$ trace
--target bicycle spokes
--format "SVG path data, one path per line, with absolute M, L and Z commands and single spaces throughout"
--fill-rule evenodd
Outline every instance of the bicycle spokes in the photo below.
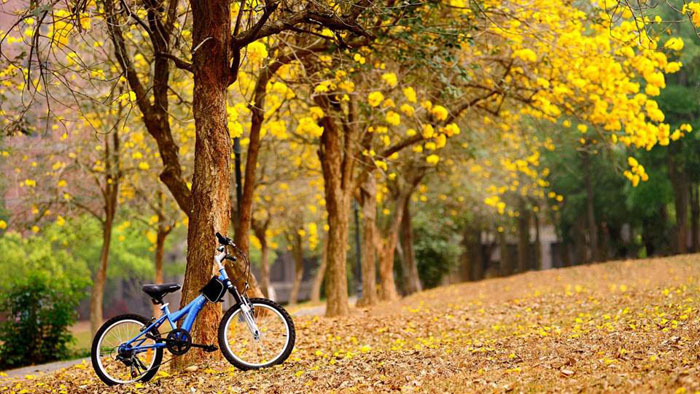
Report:
M 155 356 L 155 350 L 151 348 L 143 349 L 143 347 L 155 345 L 155 340 L 143 336 L 127 346 L 127 342 L 138 335 L 144 327 L 143 323 L 133 320 L 123 320 L 117 322 L 108 328 L 99 339 L 97 350 L 97 360 L 103 372 L 112 380 L 119 383 L 127 383 L 135 381 L 144 376 L 154 364 Z
M 240 361 L 251 366 L 265 365 L 277 359 L 284 350 L 289 340 L 289 329 L 281 314 L 267 305 L 260 304 L 254 306 L 253 310 L 246 308 L 240 308 L 229 320 L 226 329 L 226 344 L 232 355 Z

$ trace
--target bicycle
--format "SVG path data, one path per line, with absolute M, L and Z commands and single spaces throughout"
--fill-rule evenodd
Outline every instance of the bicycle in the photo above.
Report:
M 219 274 L 214 276 L 201 290 L 199 295 L 187 305 L 178 311 L 170 312 L 168 304 L 163 302 L 163 296 L 181 289 L 177 283 L 143 285 L 142 290 L 151 297 L 154 305 L 161 305 L 162 316 L 150 319 L 136 314 L 126 314 L 114 317 L 103 324 L 94 337 L 91 350 L 92 365 L 99 378 L 109 386 L 148 381 L 154 377 L 162 363 L 164 348 L 174 356 L 184 355 L 192 348 L 200 348 L 210 353 L 220 349 L 227 360 L 236 367 L 245 371 L 273 366 L 284 362 L 292 352 L 295 341 L 295 328 L 291 317 L 286 310 L 273 301 L 262 298 L 247 299 L 246 293 L 250 262 L 232 240 L 216 233 L 219 244 L 215 258 Z M 227 291 L 231 293 L 236 303 L 224 315 L 218 327 L 218 346 L 192 343 L 190 331 L 201 309 L 209 302 L 220 302 Z M 242 256 L 246 264 L 246 279 L 243 292 L 239 292 L 227 275 L 223 264 L 225 260 L 236 261 L 236 257 L 228 253 L 230 249 Z M 170 325 L 170 330 L 164 338 L 158 329 L 167 321 Z M 178 327 L 177 321 L 184 320 Z

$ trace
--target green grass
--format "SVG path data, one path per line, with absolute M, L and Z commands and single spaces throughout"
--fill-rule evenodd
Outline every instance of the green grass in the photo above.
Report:
M 76 358 L 80 357 L 84 357 L 90 354 L 90 351 L 92 339 L 89 322 L 80 322 L 70 328 L 71 332 L 75 339 L 75 341 L 70 345 L 71 349 L 75 354 Z

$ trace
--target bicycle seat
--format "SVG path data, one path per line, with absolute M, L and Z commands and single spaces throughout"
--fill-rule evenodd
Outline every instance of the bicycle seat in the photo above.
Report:
M 168 283 L 164 284 L 144 284 L 141 289 L 158 303 L 162 303 L 162 297 L 166 294 L 178 291 L 182 287 L 176 283 Z

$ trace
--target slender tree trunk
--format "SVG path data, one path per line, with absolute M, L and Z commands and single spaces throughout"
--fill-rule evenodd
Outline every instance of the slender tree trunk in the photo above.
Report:
M 102 324 L 103 316 L 103 297 L 109 258 L 109 253 L 111 242 L 113 219 L 113 215 L 108 215 L 103 224 L 103 236 L 99 267 L 95 277 L 92 289 L 90 301 L 90 322 L 92 335 L 95 334 Z
M 589 238 L 590 256 L 589 261 L 596 262 L 600 260 L 599 255 L 598 230 L 597 229 L 594 204 L 594 193 L 592 179 L 592 170 L 590 160 L 590 154 L 584 151 L 583 155 L 584 175 L 585 179 L 586 201 L 586 214 Z
M 600 225 L 601 241 L 600 239 L 599 257 L 600 261 L 607 261 L 609 258 L 609 252 L 611 249 L 611 238 L 609 225 L 606 221 L 602 221 Z
M 173 228 L 166 224 L 162 213 L 158 213 L 159 221 L 154 255 L 155 261 L 155 283 L 158 284 L 163 283 L 163 270 L 164 248 L 165 242 L 167 237 Z M 154 316 L 159 316 L 160 308 L 158 305 L 153 305 Z
M 254 99 L 249 108 L 251 111 L 251 125 L 246 160 L 242 199 L 240 203 L 240 210 L 236 223 L 238 227 L 235 232 L 235 243 L 246 253 L 248 253 L 249 245 L 249 233 L 251 225 L 255 186 L 256 182 L 257 163 L 261 142 L 261 130 L 264 119 L 264 113 L 267 83 L 271 75 L 266 68 L 260 75 L 256 83 L 254 91 Z
M 155 259 L 155 275 L 154 279 L 156 284 L 163 283 L 163 267 L 164 245 L 166 235 L 159 231 L 158 230 L 157 236 L 154 255 Z M 153 305 L 153 316 L 159 316 L 160 308 L 158 305 Z
M 497 231 L 497 239 L 499 247 L 500 257 L 500 271 L 502 276 L 507 276 L 513 274 L 514 269 L 512 260 L 510 252 L 508 247 L 507 240 L 505 235 L 505 231 Z
M 229 206 L 231 140 L 227 127 L 226 96 L 229 74 L 230 4 L 229 0 L 191 0 L 193 24 L 193 47 L 198 49 L 193 55 L 194 86 L 193 99 L 193 109 L 196 131 L 194 170 L 192 189 L 192 212 L 189 219 L 187 261 L 181 301 L 182 308 L 197 296 L 201 287 L 211 278 L 215 271 L 214 257 L 217 242 L 214 236 L 216 232 L 227 233 L 230 211 Z M 215 344 L 218 325 L 222 313 L 220 304 L 209 303 L 201 311 L 192 331 L 192 342 L 202 344 Z M 205 353 L 199 349 L 192 349 L 185 355 L 177 358 L 175 367 L 179 368 L 204 358 Z
M 292 252 L 295 268 L 295 275 L 293 284 L 290 295 L 289 304 L 292 305 L 296 305 L 298 301 L 298 297 L 303 275 L 304 262 L 303 259 L 303 251 L 302 238 L 296 231 L 291 237 L 292 243 Z
M 260 275 L 260 284 L 259 286 L 262 293 L 266 298 L 269 298 L 270 277 L 269 268 L 269 246 L 267 242 L 266 232 L 269 222 L 265 222 L 262 226 L 254 222 L 253 225 L 254 233 L 259 240 L 261 245 Z
M 402 207 L 404 198 L 408 197 L 404 195 L 400 195 L 395 207 L 395 211 L 388 227 L 378 243 L 379 277 L 380 281 L 379 298 L 383 301 L 392 301 L 399 298 L 395 283 L 393 266 L 395 253 L 398 242 L 399 231 L 401 222 L 403 217 L 403 211 Z
M 379 296 L 382 301 L 391 301 L 399 298 L 395 283 L 393 268 L 395 251 L 398 244 L 399 233 L 402 221 L 404 217 L 404 206 L 410 198 L 418 184 L 423 178 L 425 174 L 425 168 L 409 169 L 407 183 L 404 187 L 404 190 L 398 189 L 394 212 L 387 226 L 384 230 L 380 240 L 378 250 L 380 286 Z
M 392 301 L 399 298 L 394 278 L 393 266 L 396 247 L 398 240 L 398 234 L 391 234 L 388 238 L 383 240 L 379 249 L 378 258 L 379 256 L 379 267 L 380 287 L 379 296 L 382 301 Z
M 462 252 L 460 256 L 459 277 L 459 281 L 469 281 L 473 280 L 473 275 L 475 262 L 472 257 L 472 252 L 471 229 L 467 226 L 465 226 L 462 232 L 462 239 L 461 244 L 463 248 Z
M 90 304 L 90 316 L 91 332 L 93 337 L 102 324 L 103 316 L 103 298 L 106 281 L 114 218 L 115 218 L 118 205 L 118 195 L 119 185 L 121 178 L 121 172 L 119 158 L 120 150 L 119 137 L 118 132 L 112 132 L 112 143 L 110 147 L 109 138 L 105 138 L 105 166 L 106 172 L 105 183 L 103 192 L 105 217 L 102 223 L 103 237 L 100 259 L 100 264 L 96 273 L 91 293 Z
M 470 253 L 473 267 L 472 268 L 472 280 L 480 280 L 484 278 L 484 255 L 481 240 L 482 231 L 479 229 L 473 229 L 472 232 L 472 252 Z M 490 250 L 489 253 L 490 256 Z
M 529 240 L 530 236 L 529 232 L 530 218 L 529 212 L 523 200 L 521 201 L 518 220 L 517 219 L 518 227 L 518 267 L 517 271 L 522 273 L 529 269 L 529 262 L 530 258 L 529 254 L 530 250 L 529 245 Z
M 378 300 L 376 284 L 376 252 L 375 243 L 377 235 L 376 232 L 376 212 L 377 208 L 376 195 L 376 177 L 369 175 L 360 189 L 363 219 L 362 217 L 362 259 L 361 263 L 362 287 L 362 296 L 357 302 L 357 306 L 370 306 L 376 304 Z
M 315 274 L 314 280 L 311 292 L 311 302 L 320 302 L 321 289 L 325 275 L 327 264 L 328 240 L 328 235 L 326 234 L 323 239 L 322 252 L 319 266 Z
M 163 269 L 164 247 L 165 241 L 172 228 L 165 223 L 165 218 L 163 213 L 164 205 L 164 196 L 162 192 L 158 191 L 156 193 L 156 200 L 157 218 L 158 216 L 156 241 L 154 255 L 155 270 L 154 283 L 159 284 L 163 283 Z M 160 307 L 157 305 L 153 305 L 153 317 L 159 316 L 160 312 Z
M 672 149 L 669 153 L 668 163 L 670 180 L 674 190 L 674 201 L 676 213 L 676 241 L 675 243 L 676 253 L 687 253 L 687 231 L 689 196 L 689 187 L 686 175 L 684 170 L 680 164 L 676 162 L 674 155 L 676 149 Z
M 542 270 L 542 245 L 540 233 L 540 223 L 539 216 L 537 212 L 532 214 L 535 230 L 535 260 L 536 258 L 534 269 L 538 270 Z
M 402 268 L 406 294 L 413 294 L 422 290 L 422 285 L 419 277 L 413 242 L 412 219 L 410 211 L 410 197 L 404 200 L 403 208 L 403 218 L 402 218 L 400 234 L 402 251 L 403 251 Z
M 692 251 L 696 253 L 700 251 L 700 192 L 696 183 L 691 186 L 691 195 L 690 193 L 691 201 L 691 243 Z

